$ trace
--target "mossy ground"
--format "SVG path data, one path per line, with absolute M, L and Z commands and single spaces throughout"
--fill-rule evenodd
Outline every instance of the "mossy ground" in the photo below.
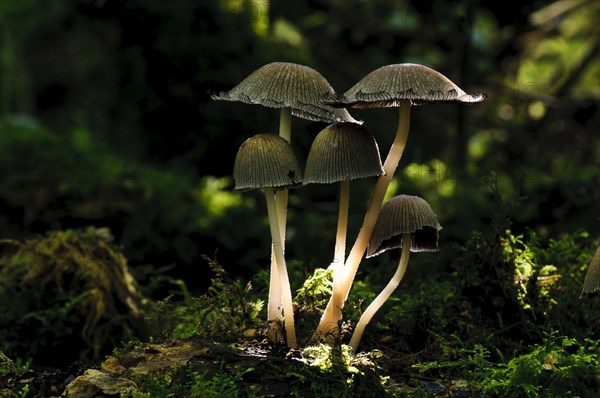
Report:
M 600 321 L 594 309 L 598 307 L 599 295 L 581 296 L 581 285 L 595 242 L 583 231 L 545 242 L 530 232 L 519 235 L 498 228 L 475 234 L 465 247 L 448 248 L 448 267 L 433 274 L 412 273 L 368 327 L 358 353 L 352 353 L 344 343 L 363 307 L 372 299 L 386 279 L 382 272 L 365 272 L 352 290 L 338 345 L 307 345 L 331 289 L 330 272 L 317 268 L 297 291 L 295 301 L 301 350 L 291 350 L 264 341 L 266 327 L 263 312 L 266 274 L 257 275 L 254 285 L 229 277 L 224 266 L 214 259 L 205 258 L 214 274 L 209 291 L 195 298 L 181 284 L 172 297 L 141 307 L 151 342 L 128 339 L 103 360 L 65 366 L 60 370 L 34 370 L 22 358 L 16 362 L 5 357 L 1 361 L 3 396 L 22 397 L 58 396 L 68 387 L 72 397 L 81 396 L 78 384 L 97 392 L 91 396 L 152 397 L 265 397 L 269 396 L 328 397 L 416 397 L 441 396 L 488 397 L 595 397 L 600 385 Z M 49 234 L 46 240 L 72 244 L 82 238 L 92 248 L 94 239 L 105 245 L 103 238 L 86 232 Z M 63 336 L 64 323 L 55 322 L 47 325 L 57 337 Z M 14 264 L 15 251 L 11 249 L 3 258 L 3 264 Z M 81 334 L 90 328 L 84 316 L 76 326 Z M 121 261 L 118 252 L 106 245 L 104 253 L 113 253 L 112 261 Z M 21 268 L 30 263 L 35 265 L 25 276 L 42 267 L 38 262 L 20 262 Z M 292 273 L 302 273 L 302 264 L 291 262 Z M 57 305 L 48 303 L 49 309 L 37 313 L 50 314 Z M 3 292 L 13 289 L 4 279 Z M 116 346 L 114 335 L 104 343 Z M 47 248 L 47 243 L 37 240 L 36 244 Z M 57 279 L 46 273 L 46 280 Z M 33 337 L 30 346 L 37 347 Z

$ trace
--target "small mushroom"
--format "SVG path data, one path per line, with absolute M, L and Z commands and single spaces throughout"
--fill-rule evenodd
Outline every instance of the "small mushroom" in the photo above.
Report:
M 274 301 L 278 307 L 283 300 L 283 313 L 287 343 L 292 349 L 297 347 L 291 289 L 282 245 L 283 237 L 279 222 L 275 204 L 275 190 L 296 186 L 301 183 L 302 171 L 291 146 L 285 139 L 273 134 L 257 134 L 244 142 L 240 147 L 236 156 L 233 174 L 236 189 L 246 190 L 260 188 L 264 189 L 266 201 L 272 240 L 272 248 L 275 259 L 275 267 L 271 269 L 271 273 L 276 272 L 277 278 L 272 277 L 270 283 L 279 285 L 277 289 L 270 287 L 269 302 Z M 280 293 L 273 295 L 272 290 Z M 269 337 L 276 336 L 272 332 Z
M 592 293 L 600 290 L 600 245 L 596 250 L 588 269 L 586 275 L 583 286 L 581 295 L 586 294 Z
M 437 218 L 430 205 L 423 199 L 417 196 L 399 195 L 386 202 L 382 207 L 371 238 L 369 244 L 367 257 L 372 257 L 391 249 L 401 248 L 401 257 L 396 271 L 391 280 L 364 312 L 356 326 L 349 345 L 355 352 L 366 327 L 374 315 L 397 288 L 407 268 L 410 252 L 438 251 L 438 231 L 442 228 L 439 224 Z
M 356 122 L 347 110 L 334 108 L 322 102 L 322 97 L 324 93 L 332 95 L 334 90 L 327 80 L 315 69 L 299 64 L 284 62 L 273 62 L 260 67 L 249 75 L 230 91 L 211 94 L 211 98 L 215 100 L 236 101 L 280 109 L 280 116 L 279 135 L 290 143 L 291 139 L 291 123 L 292 115 L 313 121 L 333 122 L 342 121 Z M 279 189 L 276 194 L 276 207 L 281 230 L 283 235 L 282 244 L 285 250 L 285 242 L 288 200 L 288 189 Z M 270 320 L 275 316 L 278 308 L 273 302 L 268 311 Z M 272 273 L 272 277 L 276 278 L 276 273 Z
M 381 175 L 383 171 L 378 146 L 374 137 L 366 128 L 356 123 L 342 122 L 329 125 L 316 136 L 311 146 L 306 163 L 303 184 L 314 183 L 323 184 L 340 183 L 338 220 L 333 264 L 333 295 L 335 303 L 331 308 L 335 308 L 342 305 L 343 301 L 341 294 L 342 273 L 345 260 L 350 184 L 351 180 Z M 337 323 L 329 325 L 330 330 L 337 327 Z M 328 316 L 332 316 L 331 312 Z
M 428 67 L 417 64 L 405 63 L 384 66 L 373 71 L 367 75 L 342 95 L 325 95 L 324 101 L 336 107 L 367 108 L 385 108 L 392 107 L 399 108 L 399 119 L 394 140 L 383 166 L 384 174 L 379 177 L 373 192 L 367 212 L 361 230 L 349 255 L 344 268 L 345 280 L 343 296 L 347 297 L 353 281 L 370 238 L 387 189 L 393 177 L 406 145 L 409 130 L 411 106 L 429 103 L 451 102 L 460 103 L 475 103 L 480 102 L 487 98 L 485 94 L 470 95 L 466 93 L 444 75 Z M 341 311 L 338 315 L 341 320 Z

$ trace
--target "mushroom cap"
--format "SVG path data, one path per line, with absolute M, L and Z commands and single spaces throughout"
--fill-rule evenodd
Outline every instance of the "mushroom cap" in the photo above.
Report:
M 596 250 L 594 255 L 589 266 L 584 282 L 583 286 L 582 293 L 592 293 L 600 290 L 600 245 Z
M 469 95 L 465 92 L 444 75 L 431 68 L 418 64 L 404 63 L 384 66 L 373 71 L 364 77 L 344 94 L 339 96 L 325 95 L 324 101 L 336 107 L 375 108 L 398 107 L 401 100 L 410 100 L 412 105 L 418 105 L 426 103 L 452 102 L 469 103 L 481 102 L 486 98 L 486 94 Z
M 306 162 L 303 183 L 321 183 L 325 184 L 381 175 L 383 171 L 379 150 L 375 138 L 366 128 L 356 123 L 344 122 L 338 122 L 330 125 L 323 129 L 315 138 L 311 146 Z
M 409 232 L 412 236 L 411 252 L 438 251 L 438 231 L 442 228 L 438 222 L 437 217 L 429 204 L 423 199 L 417 196 L 399 195 L 386 202 L 382 207 L 374 228 L 368 247 L 367 257 L 371 257 L 382 253 L 387 250 L 402 247 L 402 235 Z
M 317 71 L 307 66 L 292 63 L 280 62 L 273 62 L 265 65 L 254 71 L 230 91 L 212 94 L 211 98 L 215 100 L 238 101 L 251 104 L 256 104 L 273 108 L 290 107 L 294 116 L 314 121 L 332 122 L 343 121 L 358 122 L 344 109 L 336 109 L 322 101 L 323 94 L 334 95 L 334 90 L 327 80 Z
M 302 171 L 290 143 L 276 134 L 257 134 L 243 142 L 237 153 L 234 165 L 233 175 L 235 182 L 235 189 L 245 190 L 259 188 L 286 188 L 301 184 L 302 178 Z

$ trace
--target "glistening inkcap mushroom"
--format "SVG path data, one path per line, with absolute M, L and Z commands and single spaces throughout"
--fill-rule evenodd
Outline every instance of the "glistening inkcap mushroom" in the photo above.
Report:
M 356 122 L 346 109 L 334 108 L 322 102 L 322 94 L 334 94 L 334 90 L 327 80 L 315 69 L 300 64 L 285 62 L 273 62 L 260 67 L 249 75 L 233 88 L 226 92 L 211 94 L 211 98 L 215 100 L 235 101 L 280 109 L 280 116 L 279 135 L 291 143 L 291 125 L 292 115 L 313 121 L 331 122 L 344 121 Z M 285 236 L 287 216 L 288 192 L 285 188 L 276 192 L 276 207 L 281 231 L 283 236 L 282 245 L 285 250 Z M 271 304 L 268 309 L 268 316 L 270 320 L 276 316 L 277 308 L 274 300 L 270 300 Z M 276 277 L 276 272 L 271 272 L 272 278 Z M 274 290 L 273 295 L 279 294 Z
M 383 199 L 403 153 L 408 136 L 410 121 L 411 106 L 432 103 L 458 103 L 469 104 L 481 102 L 486 98 L 485 94 L 469 95 L 444 75 L 424 65 L 407 63 L 384 66 L 373 71 L 367 75 L 342 95 L 325 95 L 324 101 L 336 107 L 363 108 L 399 108 L 399 119 L 394 140 L 383 166 L 384 174 L 378 179 L 361 229 L 344 267 L 344 296 L 346 299 L 372 233 Z M 341 320 L 341 310 L 335 314 Z M 317 329 L 323 331 L 321 323 Z
M 265 65 L 254 71 L 230 91 L 210 95 L 213 100 L 238 101 L 250 104 L 256 104 L 272 108 L 280 108 L 284 127 L 283 137 L 290 142 L 289 131 L 284 128 L 289 128 L 291 121 L 290 115 L 313 121 L 332 122 L 345 121 L 356 122 L 345 109 L 337 109 L 323 102 L 321 97 L 325 94 L 333 95 L 334 91 L 332 87 L 324 77 L 316 70 L 307 66 L 285 62 L 274 62 Z M 284 117 L 284 113 L 290 114 Z
M 314 139 L 307 157 L 303 181 L 305 185 L 310 183 L 325 184 L 340 183 L 338 221 L 334 254 L 334 259 L 332 263 L 333 273 L 333 287 L 334 307 L 342 304 L 343 300 L 341 296 L 342 270 L 345 260 L 350 188 L 350 180 L 381 175 L 383 171 L 377 142 L 371 133 L 364 127 L 355 123 L 341 122 L 332 124 L 323 129 Z M 334 324 L 330 328 L 338 326 Z
M 438 231 L 442 228 L 438 222 L 437 217 L 429 204 L 423 199 L 417 196 L 399 195 L 386 202 L 382 207 L 371 238 L 369 244 L 367 257 L 372 257 L 391 249 L 401 248 L 401 257 L 395 273 L 387 285 L 363 313 L 356 326 L 349 345 L 355 352 L 362 337 L 365 328 L 374 315 L 395 290 L 402 279 L 407 268 L 410 252 L 438 251 Z
M 280 230 L 275 207 L 275 189 L 289 188 L 301 184 L 302 178 L 302 171 L 291 146 L 285 139 L 273 134 L 258 134 L 243 142 L 237 153 L 234 166 L 233 175 L 235 182 L 235 188 L 244 190 L 260 188 L 264 189 L 269 221 L 278 280 L 271 279 L 271 284 L 278 283 L 280 287 L 281 297 L 283 304 L 283 314 L 287 343 L 290 348 L 296 348 L 297 346 L 291 289 L 282 244 L 282 234 Z
M 581 295 L 595 292 L 600 290 L 600 245 L 596 250 L 588 269 L 585 277 Z
M 340 183 L 340 205 L 338 215 L 338 225 L 334 260 L 343 264 L 345 255 L 345 240 L 347 224 L 349 201 L 349 185 L 351 180 L 381 175 L 383 171 L 377 142 L 371 133 L 364 127 L 356 123 L 342 122 L 332 124 L 320 131 L 313 141 L 307 157 L 303 181 L 304 185 L 313 183 L 320 184 Z

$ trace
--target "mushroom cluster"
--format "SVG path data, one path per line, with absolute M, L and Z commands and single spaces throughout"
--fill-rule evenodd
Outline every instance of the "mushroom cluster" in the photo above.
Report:
M 369 73 L 342 95 L 326 95 L 325 101 L 333 106 L 357 108 L 399 108 L 399 119 L 394 138 L 383 167 L 384 172 L 376 182 L 362 226 L 345 264 L 342 283 L 344 287 L 342 294 L 346 300 L 371 236 L 386 193 L 404 151 L 408 138 L 410 122 L 411 106 L 432 103 L 450 102 L 463 103 L 478 103 L 486 98 L 485 94 L 470 95 L 466 93 L 444 75 L 428 67 L 419 64 L 405 63 L 384 66 Z M 327 335 L 334 331 L 341 320 L 343 306 L 339 306 L 332 296 L 317 328 L 316 335 Z
M 399 265 L 389 283 L 365 311 L 357 323 L 349 345 L 356 351 L 366 326 L 399 284 L 406 270 L 410 252 L 438 251 L 438 232 L 441 228 L 431 207 L 423 198 L 400 194 L 384 204 L 384 198 L 406 146 L 409 131 L 411 107 L 429 103 L 451 102 L 458 103 L 476 103 L 485 100 L 485 94 L 469 95 L 444 75 L 426 66 L 415 64 L 388 65 L 372 71 L 342 95 L 338 95 L 319 72 L 306 66 L 283 62 L 274 62 L 257 69 L 231 90 L 211 95 L 214 100 L 236 101 L 280 109 L 279 134 L 257 134 L 247 139 L 239 148 L 233 171 L 236 189 L 264 189 L 272 241 L 271 270 L 269 293 L 267 338 L 275 343 L 283 342 L 281 319 L 285 330 L 285 340 L 290 349 L 298 346 L 295 327 L 292 298 L 285 257 L 285 244 L 288 196 L 288 189 L 313 184 L 339 184 L 338 220 L 333 259 L 330 266 L 333 276 L 332 295 L 310 341 L 335 341 L 339 336 L 343 308 L 360 264 L 364 257 L 369 258 L 390 249 L 401 248 Z M 389 108 L 399 108 L 399 119 L 394 140 L 383 165 L 375 137 L 348 113 L 347 108 Z M 377 177 L 362 226 L 346 259 L 346 242 L 351 180 Z M 303 171 L 300 167 L 291 144 L 291 116 L 329 124 L 313 140 Z
M 263 66 L 253 72 L 230 91 L 212 94 L 211 98 L 215 100 L 236 101 L 280 109 L 279 136 L 291 143 L 291 129 L 292 115 L 312 121 L 331 122 L 345 121 L 356 122 L 345 109 L 336 109 L 326 104 L 320 99 L 324 94 L 333 95 L 334 91 L 332 87 L 324 77 L 317 71 L 307 66 L 284 62 L 275 62 Z M 268 307 L 268 319 L 269 325 L 268 336 L 271 341 L 279 341 L 279 332 L 277 322 L 281 315 L 281 289 L 274 245 L 271 247 L 271 274 Z M 285 244 L 288 198 L 288 192 L 285 187 L 276 192 L 276 210 L 281 236 L 281 248 L 285 250 Z

